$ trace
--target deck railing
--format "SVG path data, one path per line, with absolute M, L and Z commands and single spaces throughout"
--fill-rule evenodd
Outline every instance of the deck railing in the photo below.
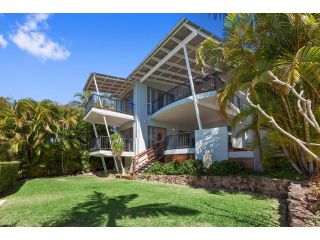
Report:
M 176 101 L 181 99 L 192 95 L 192 93 L 189 80 L 171 89 L 162 95 L 153 102 L 152 103 L 152 107 L 151 112 L 152 114 L 164 107 Z M 223 89 L 225 85 L 225 84 L 216 74 L 212 74 L 203 78 L 193 79 L 194 83 L 195 93 L 197 94 L 210 91 L 219 90 Z
M 165 148 L 166 150 L 175 149 L 190 148 L 194 148 L 195 146 L 195 136 L 194 132 L 190 132 L 186 133 L 181 133 L 167 136 L 165 140 Z
M 100 137 L 92 139 L 90 142 L 90 150 L 91 152 L 99 150 L 112 150 L 110 144 L 109 137 L 107 136 L 100 136 Z M 132 152 L 133 150 L 133 139 L 127 138 L 123 138 L 125 146 L 124 151 L 127 151 Z
M 104 109 L 122 113 L 133 115 L 134 104 L 133 103 L 120 100 L 107 97 L 96 94 L 92 94 L 85 107 L 84 106 L 84 110 L 85 116 L 93 107 L 100 108 L 101 108 L 100 104 L 100 100 L 102 105 L 102 109 Z

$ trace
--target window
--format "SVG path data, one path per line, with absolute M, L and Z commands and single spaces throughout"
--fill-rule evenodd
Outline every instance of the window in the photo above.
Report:
M 148 148 L 152 147 L 154 145 L 160 141 L 164 140 L 166 136 L 166 132 L 167 130 L 166 128 L 162 128 L 149 126 L 148 129 Z
M 156 108 L 156 109 L 162 106 L 164 101 L 164 92 L 160 90 L 149 87 L 148 86 L 147 93 L 147 114 L 150 115 L 151 115 L 153 111 L 152 110 Z M 154 102 L 154 107 L 153 105 Z

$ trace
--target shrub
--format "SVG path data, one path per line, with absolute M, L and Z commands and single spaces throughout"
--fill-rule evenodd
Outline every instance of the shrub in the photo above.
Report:
M 240 173 L 244 171 L 245 169 L 243 164 L 239 162 L 225 160 L 223 161 L 219 161 L 213 162 L 210 166 L 206 171 L 206 174 L 209 175 L 225 176 L 228 175 L 235 175 Z
M 6 190 L 6 189 L 14 184 L 16 180 L 18 175 L 19 165 L 20 163 L 16 161 L 11 161 L 13 162 L 0 162 L 0 193 Z
M 286 163 L 281 166 L 270 168 L 272 169 L 267 169 L 264 174 L 266 177 L 275 178 L 289 179 L 296 180 L 300 180 L 307 179 L 307 176 L 303 175 L 300 175 L 290 164 L 286 164 Z
M 179 175 L 181 174 L 180 167 L 180 163 L 179 163 L 176 161 L 171 161 L 173 162 L 165 163 L 163 166 L 163 173 L 166 175 Z
M 147 169 L 146 173 L 148 173 L 161 175 L 165 174 L 163 172 L 163 166 L 164 164 L 160 162 L 156 162 L 156 163 Z
M 176 161 L 168 162 L 170 163 L 165 163 L 157 162 L 146 171 L 148 173 L 156 174 L 161 175 L 201 175 L 203 172 L 203 166 L 202 161 L 199 161 L 191 159 L 190 160 L 186 160 L 185 162 L 180 163 Z
M 181 162 L 180 170 L 181 174 L 186 175 L 201 175 L 205 172 L 204 171 L 203 161 L 196 160 L 190 159 L 182 163 Z

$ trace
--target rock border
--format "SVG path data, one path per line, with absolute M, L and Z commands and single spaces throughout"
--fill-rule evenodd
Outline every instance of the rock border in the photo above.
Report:
M 287 209 L 286 220 L 288 226 L 295 227 L 302 227 L 309 226 L 307 219 L 315 215 L 310 209 L 310 194 L 311 190 L 309 181 L 295 181 L 283 179 L 269 178 L 258 176 L 194 176 L 160 175 L 136 174 L 134 176 L 134 180 L 159 183 L 186 185 L 198 187 L 226 189 L 228 190 L 248 192 L 262 194 L 268 196 L 277 198 L 286 203 Z

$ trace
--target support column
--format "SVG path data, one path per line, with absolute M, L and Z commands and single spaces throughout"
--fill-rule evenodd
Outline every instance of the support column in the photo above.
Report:
M 103 118 L 104 122 L 108 137 L 110 145 L 110 147 L 112 147 L 112 143 L 108 127 L 107 121 L 105 116 L 103 116 Z M 97 95 L 98 93 L 99 103 L 101 108 L 103 107 L 102 104 L 101 97 L 100 99 L 100 94 L 96 80 L 95 75 L 93 77 L 96 89 Z M 115 166 L 118 173 L 119 171 L 116 159 L 114 155 L 113 155 Z M 105 162 L 104 165 L 105 167 Z M 103 161 L 104 163 L 104 160 Z
M 93 127 L 95 135 L 97 141 L 99 141 L 98 144 L 99 150 L 101 150 L 101 146 L 99 137 L 98 136 L 95 124 L 93 122 Z M 104 157 L 101 157 L 102 162 L 105 174 L 107 174 L 107 170 L 105 162 Z
M 196 97 L 196 93 L 195 93 L 193 80 L 190 66 L 188 54 L 186 46 L 184 44 L 183 48 L 186 62 L 187 72 L 188 70 L 188 75 L 190 83 L 190 85 L 192 93 L 194 105 L 197 121 L 199 130 L 202 130 L 202 126 L 199 112 L 198 105 L 198 101 Z

